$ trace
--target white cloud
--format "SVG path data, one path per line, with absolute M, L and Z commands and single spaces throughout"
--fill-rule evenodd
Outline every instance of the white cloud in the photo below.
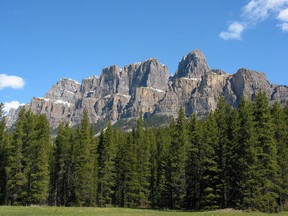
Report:
M 288 23 L 283 23 L 278 25 L 282 30 L 284 32 L 288 32 Z
M 277 17 L 277 19 L 283 22 L 288 22 L 288 8 L 285 9 L 281 11 L 280 12 Z
M 245 28 L 246 27 L 242 24 L 238 22 L 234 22 L 230 24 L 228 28 L 228 31 L 222 32 L 219 34 L 219 38 L 220 37 L 225 40 L 230 40 L 232 39 L 241 40 L 241 36 Z
M 9 102 L 4 102 L 4 107 L 3 111 L 8 113 L 11 108 L 17 109 L 19 106 L 23 105 L 25 104 L 23 104 L 18 101 L 13 101 Z
M 277 13 L 284 8 L 287 8 L 288 0 L 251 0 L 248 4 L 244 6 L 242 16 L 243 17 L 246 19 L 251 22 L 257 22 L 262 21 L 269 17 L 271 14 L 276 13 Z
M 18 76 L 14 76 L 5 74 L 0 74 L 0 90 L 4 88 L 9 88 L 20 89 L 24 87 L 25 83 L 25 82 L 22 78 Z
M 287 28 L 288 22 L 288 0 L 250 0 L 242 9 L 242 13 L 240 17 L 240 21 L 235 21 L 232 23 L 241 23 L 243 28 L 238 31 L 240 32 L 237 36 L 236 32 L 230 30 L 231 26 L 229 24 L 228 31 L 220 32 L 219 37 L 225 40 L 230 39 L 237 39 L 237 40 L 241 39 L 241 35 L 244 30 L 250 27 L 254 26 L 258 23 L 270 18 L 276 19 L 281 22 L 276 26 L 280 26 L 284 32 L 286 31 L 288 32 Z

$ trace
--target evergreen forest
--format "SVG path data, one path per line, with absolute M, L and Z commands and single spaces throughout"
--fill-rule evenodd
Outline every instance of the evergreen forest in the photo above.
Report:
M 288 104 L 283 107 L 277 102 L 271 105 L 264 92 L 260 91 L 252 101 L 242 98 L 238 108 L 233 108 L 225 102 L 224 97 L 220 97 L 217 108 L 204 119 L 198 119 L 196 115 L 186 118 L 184 108 L 180 109 L 177 118 L 165 127 L 147 128 L 141 114 L 138 119 L 136 127 L 130 132 L 124 132 L 108 123 L 108 127 L 102 130 L 100 136 L 95 137 L 95 132 L 90 126 L 86 112 L 80 125 L 75 129 L 64 123 L 60 124 L 56 138 L 51 139 L 49 121 L 45 115 L 36 115 L 24 108 L 20 111 L 18 120 L 12 131 L 5 128 L 5 117 L 1 103 L 0 112 L 0 205 L 40 205 L 63 206 L 83 206 L 176 209 L 198 211 L 225 208 L 256 210 L 267 212 L 278 212 L 288 209 Z

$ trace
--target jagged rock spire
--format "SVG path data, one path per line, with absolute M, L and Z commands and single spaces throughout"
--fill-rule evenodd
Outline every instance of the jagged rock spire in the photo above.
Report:
M 186 77 L 189 78 L 200 78 L 205 74 L 210 71 L 210 69 L 206 61 L 206 59 L 202 51 L 198 50 L 194 50 L 187 55 L 183 57 L 178 66 L 178 70 L 175 75 L 174 78 Z

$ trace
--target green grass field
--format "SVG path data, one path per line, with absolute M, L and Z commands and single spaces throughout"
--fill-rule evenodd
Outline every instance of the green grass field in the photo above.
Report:
M 50 216 L 54 215 L 61 216 L 81 216 L 79 215 L 92 216 L 125 216 L 197 216 L 235 216 L 242 215 L 246 216 L 250 215 L 255 216 L 267 215 L 271 216 L 276 215 L 281 216 L 288 215 L 288 212 L 284 212 L 277 214 L 267 214 L 255 212 L 251 213 L 239 211 L 229 210 L 231 209 L 222 210 L 207 212 L 186 212 L 170 211 L 148 210 L 135 209 L 119 208 L 103 208 L 65 207 L 18 207 L 4 206 L 0 206 L 0 216 Z

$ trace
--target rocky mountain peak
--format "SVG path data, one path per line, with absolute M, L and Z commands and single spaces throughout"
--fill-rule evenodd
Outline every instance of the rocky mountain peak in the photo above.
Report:
M 201 50 L 194 50 L 187 55 L 183 57 L 178 66 L 178 70 L 175 75 L 174 78 L 186 77 L 189 78 L 200 78 L 208 72 L 210 71 L 210 69 L 208 65 L 205 57 Z
M 100 77 L 94 76 L 83 79 L 81 84 L 73 80 L 67 78 L 59 80 L 43 97 L 34 97 L 29 104 L 25 104 L 25 108 L 37 114 L 46 114 L 49 119 L 51 127 L 55 128 L 62 122 L 69 122 L 70 125 L 76 125 L 80 123 L 86 109 L 90 122 L 95 124 L 110 120 L 115 122 L 122 119 L 136 118 L 141 111 L 146 116 L 176 116 L 180 108 L 184 106 L 187 117 L 195 112 L 200 118 L 207 116 L 208 112 L 215 109 L 217 106 L 218 96 L 223 95 L 228 103 L 235 107 L 237 107 L 242 97 L 250 98 L 256 95 L 259 89 L 264 90 L 271 102 L 278 101 L 283 104 L 288 101 L 288 87 L 275 85 L 271 85 L 264 74 L 259 72 L 242 68 L 238 70 L 235 74 L 227 74 L 220 69 L 210 69 L 203 54 L 200 50 L 196 50 L 183 57 L 180 62 L 177 73 L 168 81 L 169 76 L 168 67 L 162 64 L 157 59 L 152 58 L 142 62 L 126 65 L 122 69 L 115 65 L 103 69 Z M 16 122 L 20 107 L 17 111 L 13 110 L 7 116 L 7 126 L 11 126 Z
M 262 91 L 266 92 L 267 96 L 270 97 L 274 90 L 273 88 L 267 79 L 265 74 L 255 71 L 244 68 L 241 68 L 234 74 L 231 80 L 231 85 L 232 83 L 233 90 L 238 99 L 237 103 L 241 98 L 243 96 L 247 98 L 253 98 L 257 92 L 257 91 L 261 89 Z
M 143 73 L 143 78 L 142 83 L 143 81 L 143 86 L 147 87 L 151 87 L 161 89 L 166 89 L 168 80 L 169 73 L 168 72 L 168 67 L 160 63 L 157 59 L 153 58 L 146 60 L 141 66 L 139 72 L 142 73 Z
M 153 58 L 152 58 L 142 62 L 128 65 L 124 67 L 121 73 L 121 81 L 125 83 L 129 84 L 130 90 L 130 94 L 134 94 L 137 87 L 149 87 L 161 89 L 163 90 L 167 88 L 168 78 L 169 74 L 168 71 L 168 67 L 160 63 L 157 59 Z
M 80 88 L 81 84 L 76 81 L 68 78 L 65 78 L 60 80 L 45 94 L 44 98 L 48 98 L 54 100 L 63 100 L 68 101 L 76 94 L 80 92 Z

